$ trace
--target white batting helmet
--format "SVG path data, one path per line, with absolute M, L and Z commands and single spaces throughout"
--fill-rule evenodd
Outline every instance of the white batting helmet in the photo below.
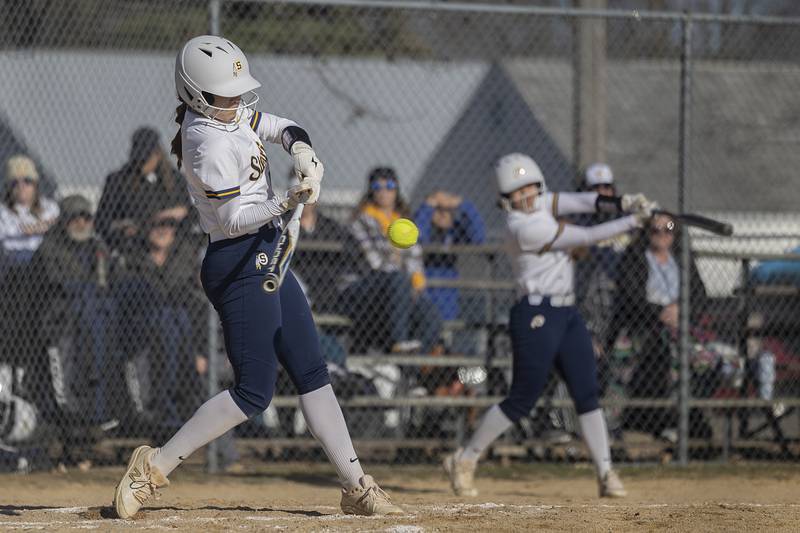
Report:
M 501 157 L 496 163 L 495 168 L 497 183 L 500 194 L 504 197 L 518 189 L 529 185 L 538 184 L 540 189 L 539 194 L 546 192 L 546 185 L 544 177 L 537 163 L 529 156 L 519 153 L 512 153 Z M 501 206 L 507 210 L 511 210 L 511 205 L 507 198 L 502 198 L 500 202 Z
M 258 98 L 253 91 L 262 85 L 250 73 L 249 64 L 245 55 L 240 48 L 230 41 L 219 36 L 203 35 L 191 39 L 182 48 L 176 57 L 175 76 L 176 90 L 179 98 L 195 111 L 210 118 L 218 112 L 228 110 L 214 106 L 211 96 L 234 97 L 252 93 L 253 97 L 245 106 L 253 106 Z
M 544 176 L 533 158 L 524 154 L 514 153 L 502 156 L 495 166 L 495 173 L 497 177 L 497 188 L 501 191 L 500 206 L 507 211 L 514 209 L 508 195 L 520 188 L 530 185 L 539 185 L 539 191 L 526 194 L 524 198 L 520 198 L 521 202 L 516 208 L 522 211 L 529 212 L 538 210 L 541 206 L 542 195 L 548 189 L 544 181 Z M 532 202 L 528 198 L 533 198 Z

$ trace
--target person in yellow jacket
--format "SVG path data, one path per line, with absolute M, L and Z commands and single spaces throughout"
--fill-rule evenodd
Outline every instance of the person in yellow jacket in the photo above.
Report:
M 360 277 L 346 288 L 344 302 L 356 327 L 354 338 L 356 352 L 372 346 L 395 353 L 404 352 L 430 353 L 438 342 L 441 329 L 441 318 L 434 304 L 424 292 L 426 283 L 421 246 L 417 245 L 404 249 L 393 247 L 387 238 L 388 227 L 396 218 L 409 218 L 410 210 L 401 195 L 396 171 L 389 167 L 378 167 L 369 172 L 367 190 L 355 211 L 350 229 L 361 256 Z

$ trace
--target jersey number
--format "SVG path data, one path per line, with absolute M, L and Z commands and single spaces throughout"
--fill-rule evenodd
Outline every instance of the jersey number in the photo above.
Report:
M 267 167 L 267 158 L 265 150 L 262 144 L 259 141 L 257 144 L 259 152 L 259 156 L 251 156 L 250 166 L 255 171 L 250 174 L 249 178 L 252 182 L 258 180 L 264 172 Z

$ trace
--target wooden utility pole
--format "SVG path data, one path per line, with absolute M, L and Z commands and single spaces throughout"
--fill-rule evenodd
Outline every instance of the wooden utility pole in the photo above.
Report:
M 576 120 L 574 144 L 575 161 L 578 168 L 582 168 L 593 162 L 606 161 L 607 115 L 607 52 L 606 19 L 597 17 L 580 17 L 577 21 L 576 41 L 574 67 L 575 83 L 575 116 Z M 579 0 L 579 7 L 583 9 L 607 9 L 607 0 Z

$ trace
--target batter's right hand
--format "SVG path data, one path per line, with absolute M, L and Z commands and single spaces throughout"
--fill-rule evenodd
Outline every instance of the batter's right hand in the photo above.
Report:
M 639 227 L 645 227 L 653 216 L 655 211 L 659 209 L 658 203 L 650 201 L 645 204 L 641 205 L 637 210 L 632 213 L 637 220 Z
M 288 211 L 294 209 L 300 204 L 307 204 L 312 192 L 312 185 L 305 183 L 301 183 L 288 189 L 282 197 L 278 195 L 269 198 L 265 203 L 267 212 L 274 217 L 279 217 Z
M 637 220 L 639 226 L 644 227 L 659 207 L 657 202 L 648 200 L 643 194 L 636 194 L 634 195 L 623 195 L 621 199 L 621 204 L 623 211 L 631 213 Z
M 291 210 L 295 208 L 300 204 L 304 204 L 308 202 L 312 195 L 313 189 L 312 185 L 304 181 L 288 189 L 284 203 L 286 210 Z
M 640 193 L 635 194 L 625 194 L 620 197 L 620 206 L 623 212 L 628 213 L 635 213 L 643 205 L 649 202 L 645 195 Z

